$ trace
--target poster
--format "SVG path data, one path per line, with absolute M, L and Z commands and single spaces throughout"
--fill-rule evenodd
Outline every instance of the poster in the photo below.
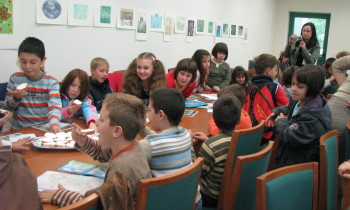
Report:
M 93 4 L 91 0 L 72 0 L 68 1 L 68 23 L 69 25 L 82 26 L 93 26 Z
M 206 34 L 206 21 L 203 19 L 197 19 L 196 22 L 196 34 Z
M 118 10 L 117 21 L 117 28 L 128 29 L 135 29 L 136 22 L 135 21 L 135 11 L 134 9 L 126 8 L 121 8 Z
M 187 31 L 186 42 L 193 42 L 194 33 L 195 31 L 194 32 L 195 28 L 195 20 L 197 19 L 193 18 L 188 18 L 187 23 Z
M 176 16 L 175 19 L 175 33 L 184 33 L 182 34 L 186 33 L 187 18 L 184 16 Z
M 136 40 L 147 40 L 149 27 L 148 24 L 149 26 L 149 12 L 146 10 L 138 9 L 136 13 Z
M 49 24 L 66 25 L 67 23 L 67 1 L 63 0 L 36 0 L 36 20 L 38 24 Z
M 0 1 L 0 33 L 7 34 L 13 34 L 13 1 L 1 0 Z
M 114 3 L 113 2 L 97 1 L 95 3 L 94 9 L 95 7 L 94 20 L 94 26 L 101 27 L 116 27 L 116 7 Z
M 166 42 L 168 41 L 172 41 L 174 33 L 174 16 L 170 14 L 165 14 L 165 27 L 163 40 Z
M 235 24 L 231 24 L 230 27 L 230 37 L 236 37 L 237 35 L 237 25 Z
M 215 33 L 215 22 L 213 20 L 209 20 L 207 23 L 207 34 L 210 35 L 214 35 Z
M 223 23 L 222 28 L 222 37 L 229 37 L 229 24 L 227 23 Z
M 149 26 L 150 31 L 163 32 L 164 32 L 164 13 L 160 12 L 151 12 L 150 15 L 150 28 Z

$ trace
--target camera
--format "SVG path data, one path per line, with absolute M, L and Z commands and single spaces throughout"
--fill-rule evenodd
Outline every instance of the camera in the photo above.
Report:
M 295 36 L 295 39 L 298 40 L 302 40 L 302 37 L 300 36 Z

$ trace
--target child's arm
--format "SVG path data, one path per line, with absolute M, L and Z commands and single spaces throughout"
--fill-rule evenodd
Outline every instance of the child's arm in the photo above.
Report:
M 199 152 L 197 157 L 203 157 L 204 159 L 202 170 L 202 174 L 201 176 L 203 177 L 207 175 L 213 167 L 215 162 L 215 158 L 214 154 L 209 146 L 204 142 L 202 145 L 202 147 Z
M 81 106 L 81 107 L 83 114 L 83 115 L 86 120 L 87 125 L 90 126 L 90 122 L 96 122 L 98 117 L 96 116 L 98 116 L 97 112 L 96 107 L 92 105 L 92 100 L 90 98 L 86 98 L 88 99 L 84 100 Z
M 146 156 L 147 161 L 149 161 L 152 157 L 152 148 L 148 139 L 146 136 L 151 134 L 155 134 L 155 132 L 147 127 L 146 125 L 139 133 L 139 134 L 142 139 L 142 140 L 139 141 L 139 143 Z
M 11 76 L 7 86 L 7 92 L 5 102 L 5 108 L 11 110 L 15 110 L 19 104 L 21 99 L 25 96 L 26 92 L 26 90 L 25 89 L 21 90 L 15 90 L 15 86 L 17 85 L 13 78 L 13 76 Z
M 225 62 L 223 62 L 225 63 L 221 65 L 225 65 L 225 74 L 223 80 L 220 85 L 217 86 L 221 89 L 224 87 L 229 85 L 230 83 L 231 77 L 231 73 L 232 73 L 229 65 Z
M 59 123 L 61 118 L 62 112 L 62 104 L 59 92 L 59 83 L 54 79 L 51 80 L 55 82 L 53 82 L 50 88 L 49 94 L 48 109 L 48 116 L 50 129 L 51 133 L 53 131 L 59 131 Z M 55 128 L 53 127 L 58 126 Z
M 58 186 L 59 189 L 57 190 L 45 190 L 38 193 L 39 195 L 39 197 L 42 203 L 51 203 L 55 205 L 59 205 L 61 207 L 69 205 L 75 203 L 80 200 L 83 199 L 83 195 L 78 192 L 65 189 L 60 183 Z
M 302 55 L 305 60 L 306 63 L 309 64 L 315 64 L 319 56 L 320 52 L 320 47 L 318 44 L 311 54 L 309 52 L 306 48 L 302 48 Z

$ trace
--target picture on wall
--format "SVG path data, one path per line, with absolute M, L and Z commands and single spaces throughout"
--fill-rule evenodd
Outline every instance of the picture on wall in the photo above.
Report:
M 229 35 L 229 24 L 227 23 L 223 23 L 222 28 L 222 36 L 224 37 L 228 37 Z
M 243 25 L 239 25 L 238 28 L 237 36 L 241 38 L 243 38 L 244 34 L 244 26 Z
M 146 10 L 138 9 L 136 12 L 136 40 L 147 40 L 149 27 L 149 23 L 148 20 L 149 16 L 149 12 Z
M 207 34 L 212 35 L 216 34 L 215 33 L 215 22 L 211 20 L 207 21 Z
M 222 35 L 222 23 L 217 22 L 216 25 L 215 33 L 215 37 L 220 38 Z
M 101 27 L 116 27 L 116 6 L 114 3 L 110 2 L 100 1 L 96 1 L 95 4 L 94 26 Z
M 67 1 L 63 0 L 36 0 L 36 20 L 38 24 L 51 24 L 66 25 L 67 23 Z
M 244 27 L 244 36 L 243 38 L 246 42 L 248 39 L 248 28 L 246 27 Z
M 172 41 L 174 33 L 174 16 L 170 14 L 165 14 L 165 28 L 163 40 L 166 41 Z
M 158 12 L 151 12 L 150 15 L 150 31 L 163 32 L 164 32 L 164 13 Z
M 85 26 L 93 26 L 93 4 L 91 0 L 71 0 L 69 1 L 68 2 L 68 25 Z
M 0 1 L 0 6 L 1 10 L 0 12 L 1 16 L 0 23 L 0 33 L 7 34 L 13 34 L 13 2 L 11 1 Z
M 195 18 L 188 18 L 187 23 L 187 31 L 186 42 L 191 42 L 193 41 L 195 26 Z
M 235 24 L 231 24 L 230 27 L 230 37 L 236 37 L 237 35 L 237 25 Z
M 186 33 L 186 29 L 187 19 L 185 16 L 176 16 L 175 19 L 175 33 Z
M 135 10 L 133 9 L 121 8 L 118 10 L 117 19 L 117 28 L 128 29 L 135 29 Z
M 203 19 L 197 19 L 196 22 L 196 34 L 206 34 L 205 25 L 206 27 L 206 21 Z

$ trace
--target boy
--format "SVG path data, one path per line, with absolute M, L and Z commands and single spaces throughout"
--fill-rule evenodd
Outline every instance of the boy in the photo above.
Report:
M 247 96 L 246 101 L 242 109 L 249 113 L 253 126 L 258 125 L 262 120 L 266 120 L 267 117 L 271 114 L 273 109 L 278 106 L 286 105 L 289 103 L 287 98 L 283 90 L 280 86 L 273 82 L 273 80 L 276 76 L 277 72 L 278 64 L 276 57 L 268 54 L 260 54 L 255 60 L 255 68 L 257 75 L 251 79 L 251 84 L 247 85 L 246 92 Z M 267 143 L 269 139 L 273 139 L 275 134 L 272 127 L 265 126 L 263 136 L 262 144 Z
M 217 135 L 209 138 L 202 133 L 194 134 L 194 139 L 203 141 L 202 147 L 197 156 L 198 157 L 203 157 L 204 160 L 200 184 L 203 206 L 208 207 L 217 207 L 218 199 L 226 161 L 228 151 L 233 131 L 240 117 L 241 111 L 239 99 L 233 95 L 228 94 L 221 97 L 214 103 L 213 110 L 213 117 L 215 122 L 219 129 L 220 133 Z
M 144 125 L 145 121 L 145 109 L 142 101 L 134 96 L 118 93 L 113 93 L 107 95 L 103 103 L 99 118 L 96 124 L 99 132 L 99 141 L 92 140 L 81 133 L 81 129 L 78 125 L 73 124 L 74 128 L 72 136 L 76 143 L 76 148 L 88 154 L 101 162 L 105 162 L 109 161 L 109 167 L 106 174 L 104 186 L 107 182 L 105 181 L 112 177 L 116 171 L 122 172 L 126 178 L 128 187 L 130 189 L 133 199 L 136 199 L 137 186 L 140 179 L 151 177 L 150 170 L 143 151 L 139 144 L 135 139 L 136 136 Z M 83 198 L 83 196 L 76 192 L 72 192 L 63 188 L 56 190 L 43 191 L 39 193 L 42 203 L 51 203 L 62 206 L 71 204 Z

